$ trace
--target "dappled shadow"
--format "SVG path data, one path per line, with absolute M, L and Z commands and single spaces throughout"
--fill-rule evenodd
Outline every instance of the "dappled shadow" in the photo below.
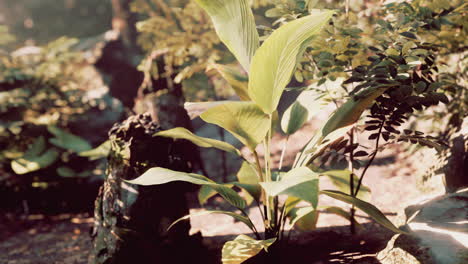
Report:
M 243 263 L 250 264 L 275 263 L 282 264 L 307 264 L 342 263 L 350 264 L 353 263 L 380 264 L 375 255 L 385 247 L 388 241 L 392 237 L 393 233 L 382 228 L 373 223 L 362 224 L 363 228 L 357 235 L 351 235 L 349 231 L 349 226 L 337 226 L 321 228 L 311 232 L 295 232 L 291 233 L 289 240 L 273 244 L 269 250 L 269 254 L 262 253 Z M 221 263 L 221 248 L 224 242 L 234 239 L 236 235 L 227 236 L 205 237 L 204 242 L 216 256 L 217 261 L 212 264 Z M 254 237 L 252 233 L 247 235 Z

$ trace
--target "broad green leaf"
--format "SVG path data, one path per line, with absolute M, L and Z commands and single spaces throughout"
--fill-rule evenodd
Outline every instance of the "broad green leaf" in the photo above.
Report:
M 270 114 L 275 111 L 283 91 L 289 82 L 298 62 L 306 48 L 314 36 L 318 34 L 334 13 L 333 11 L 322 11 L 322 12 L 304 17 L 290 22 L 282 26 L 271 34 L 256 52 L 252 60 L 251 70 L 249 76 L 249 95 L 252 100 L 256 102 L 265 113 Z
M 207 185 L 202 185 L 199 190 L 198 193 L 198 198 L 200 205 L 204 205 L 209 199 L 217 194 L 217 192 L 213 189 Z
M 227 211 L 213 210 L 205 210 L 207 211 L 202 211 L 188 215 L 185 216 L 180 218 L 172 223 L 168 228 L 168 230 L 172 228 L 173 226 L 181 221 L 189 219 L 192 217 L 207 215 L 212 214 L 224 214 L 230 216 L 239 221 L 245 224 L 251 229 L 253 229 L 253 225 L 251 221 L 246 217 L 232 212 Z
M 229 102 L 209 109 L 200 116 L 206 122 L 218 125 L 231 133 L 245 145 L 252 149 L 254 149 L 265 137 L 270 126 L 270 121 L 269 116 L 262 112 L 262 111 L 254 102 Z
M 307 231 L 311 231 L 316 229 L 316 225 L 318 220 L 319 212 L 315 209 L 310 206 L 308 207 L 294 208 L 290 211 L 289 215 L 291 219 L 291 225 L 292 225 L 300 230 Z
M 43 136 L 39 136 L 41 137 L 37 138 L 24 154 L 24 157 L 27 158 L 33 158 L 39 155 L 45 151 L 46 149 L 46 144 L 45 140 Z
M 391 86 L 381 86 L 379 87 L 372 87 L 361 92 L 354 96 L 336 110 L 334 114 L 332 115 L 324 126 L 322 130 L 322 136 L 325 137 L 332 132 L 340 128 L 348 126 L 353 124 L 358 121 L 363 112 L 374 103 L 375 99 L 384 93 Z
M 318 200 L 318 174 L 306 167 L 298 167 L 290 171 L 283 175 L 279 181 L 267 182 L 261 182 L 260 184 L 267 194 L 271 196 L 276 196 L 281 194 L 285 194 L 291 196 L 299 198 L 312 204 L 314 208 L 317 206 Z
M 376 222 L 390 230 L 391 230 L 397 233 L 405 233 L 394 225 L 390 220 L 388 220 L 384 214 L 378 209 L 373 205 L 344 193 L 338 191 L 328 190 L 324 190 L 319 192 L 336 199 L 353 205 L 355 206 L 367 214 L 376 221 Z
M 85 151 L 79 152 L 78 155 L 82 157 L 87 157 L 91 160 L 95 160 L 103 158 L 107 158 L 107 157 L 109 154 L 111 147 L 111 142 L 108 140 L 104 142 L 97 147 L 93 149 Z
M 332 182 L 338 189 L 340 191 L 344 193 L 350 193 L 350 179 L 351 171 L 346 169 L 344 170 L 336 170 L 326 171 L 321 174 L 329 178 Z M 371 192 L 370 188 L 364 185 L 360 185 L 360 191 L 356 197 L 362 200 L 369 201 L 371 197 Z M 360 178 L 356 175 L 354 175 L 353 180 L 353 185 L 355 189 L 357 186 Z
M 92 147 L 87 141 L 82 138 L 67 132 L 55 126 L 48 126 L 48 131 L 56 137 L 49 139 L 49 142 L 54 145 L 62 148 L 76 152 L 81 152 L 86 151 L 92 149 Z
M 172 129 L 167 130 L 156 133 L 155 136 L 167 137 L 175 139 L 185 139 L 190 141 L 200 147 L 209 148 L 216 148 L 228 152 L 238 155 L 241 155 L 239 150 L 230 144 L 225 142 L 213 139 L 201 137 L 194 134 L 186 128 L 181 127 L 177 127 Z
M 255 23 L 254 17 L 249 4 L 249 0 L 195 0 L 209 15 L 213 22 L 217 34 L 222 41 L 234 55 L 246 71 L 249 72 L 251 60 L 255 53 L 259 45 L 259 38 Z
M 52 148 L 45 151 L 44 153 L 36 155 L 30 155 L 27 153 L 21 158 L 11 161 L 11 166 L 13 171 L 17 174 L 24 174 L 42 169 L 47 167 L 53 164 L 59 158 L 59 154 L 57 150 Z
M 217 70 L 233 89 L 238 96 L 239 96 L 241 100 L 246 101 L 250 101 L 250 99 L 248 95 L 248 77 L 238 71 L 233 67 L 232 67 L 225 65 L 218 64 L 214 64 L 210 66 Z
M 294 133 L 302 127 L 308 119 L 308 111 L 300 102 L 296 101 L 289 107 L 288 108 L 284 113 L 281 120 L 281 127 L 284 133 L 290 135 Z
M 206 203 L 210 198 L 218 194 L 218 192 L 214 189 L 208 185 L 202 185 L 199 190 L 198 193 L 198 198 L 200 205 L 202 205 Z M 222 184 L 225 186 L 229 188 L 231 188 L 235 185 L 230 183 L 231 184 Z
M 285 215 L 288 216 L 290 213 L 295 207 L 295 206 L 301 202 L 301 199 L 294 197 L 291 196 L 287 198 L 284 204 Z
M 272 245 L 276 240 L 276 238 L 265 240 L 256 240 L 245 235 L 240 235 L 233 240 L 225 243 L 222 249 L 222 264 L 239 264 L 256 255 L 263 249 L 267 251 L 268 247 Z
M 241 188 L 246 191 L 248 195 L 252 196 L 255 200 L 259 201 L 261 196 L 261 187 L 259 184 L 259 179 L 256 172 L 249 163 L 244 161 L 241 166 L 237 174 L 238 182 L 234 182 L 233 184 Z
M 128 181 L 127 182 L 134 184 L 146 186 L 151 185 L 158 185 L 167 183 L 171 182 L 180 181 L 187 182 L 199 185 L 207 185 L 213 189 L 217 192 L 228 202 L 232 205 L 238 208 L 245 208 L 246 202 L 232 189 L 221 184 L 218 184 L 206 177 L 198 174 L 175 171 L 159 167 L 155 167 L 150 169 L 136 179 Z

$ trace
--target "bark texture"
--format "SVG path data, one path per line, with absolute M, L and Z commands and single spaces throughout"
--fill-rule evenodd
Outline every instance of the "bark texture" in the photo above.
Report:
M 108 159 L 107 179 L 101 188 L 95 204 L 95 225 L 92 232 L 93 242 L 93 249 L 90 263 L 108 264 L 121 263 L 189 263 L 191 254 L 186 253 L 182 254 L 176 252 L 190 248 L 194 249 L 198 246 L 195 238 L 189 238 L 190 225 L 188 221 L 184 221 L 173 227 L 170 231 L 166 231 L 169 225 L 175 220 L 189 213 L 185 195 L 192 187 L 185 183 L 172 183 L 156 186 L 138 186 L 127 183 L 123 180 L 134 179 L 150 168 L 157 166 L 187 172 L 192 170 L 191 157 L 196 156 L 193 145 L 186 141 L 175 141 L 171 139 L 151 136 L 162 128 L 152 121 L 150 113 L 131 117 L 121 123 L 116 124 L 109 133 L 112 147 Z M 171 126 L 181 125 L 172 123 Z

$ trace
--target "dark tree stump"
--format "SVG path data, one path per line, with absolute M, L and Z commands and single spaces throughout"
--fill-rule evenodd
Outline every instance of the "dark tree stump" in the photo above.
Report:
M 173 183 L 156 186 L 141 186 L 133 185 L 123 181 L 136 178 L 150 168 L 157 166 L 187 172 L 191 171 L 191 159 L 198 154 L 192 152 L 197 149 L 190 143 L 186 141 L 176 141 L 166 138 L 151 136 L 160 130 L 159 126 L 152 121 L 150 114 L 146 114 L 131 117 L 121 123 L 115 125 L 109 133 L 111 144 L 111 150 L 108 159 L 107 179 L 101 188 L 95 204 L 95 225 L 92 232 L 93 242 L 93 249 L 90 263 L 184 263 L 188 263 L 190 256 L 185 249 L 196 247 L 194 240 L 189 238 L 190 223 L 185 220 L 173 227 L 170 231 L 166 231 L 169 225 L 175 220 L 189 213 L 185 194 L 193 187 L 185 183 Z
M 446 190 L 449 194 L 460 189 L 468 187 L 468 152 L 467 154 L 468 146 L 468 141 L 464 138 L 468 136 L 461 134 L 463 133 L 457 133 L 453 138 L 451 146 L 449 152 L 449 156 L 447 160 L 447 163 L 444 169 L 445 176 Z

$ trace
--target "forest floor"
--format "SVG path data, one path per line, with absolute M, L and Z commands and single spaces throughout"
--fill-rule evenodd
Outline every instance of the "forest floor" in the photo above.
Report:
M 63 214 L 54 216 L 34 215 L 25 216 L 7 215 L 0 217 L 0 263 L 11 264 L 51 264 L 58 263 L 83 264 L 87 262 L 91 244 L 89 232 L 93 222 L 92 217 L 86 214 Z M 375 257 L 377 253 L 385 247 L 387 242 L 392 236 L 391 232 L 383 228 L 358 211 L 357 219 L 364 228 L 358 230 L 356 235 L 352 236 L 349 230 L 349 224 L 346 220 L 331 214 L 321 213 L 318 221 L 317 230 L 298 234 L 297 230 L 291 233 L 291 241 L 294 247 L 289 247 L 282 256 L 290 263 L 298 264 L 303 263 L 315 264 L 328 263 L 379 263 Z M 363 183 L 372 190 L 371 202 L 386 214 L 389 219 L 394 221 L 398 213 L 413 201 L 420 200 L 423 195 L 417 186 L 414 159 L 408 159 L 403 155 L 404 151 L 397 146 L 393 146 L 390 150 L 385 151 L 377 156 L 376 162 L 371 166 Z M 192 233 L 201 232 L 204 238 L 204 242 L 214 254 L 219 254 L 222 243 L 242 233 L 249 233 L 248 229 L 242 224 L 234 221 L 229 217 L 222 215 L 211 215 L 207 217 L 194 217 L 191 221 Z M 346 204 L 324 197 L 320 197 L 320 205 L 336 205 L 348 208 Z M 261 217 L 257 207 L 253 207 L 249 209 L 254 222 L 257 226 L 261 226 Z M 212 208 L 224 208 L 224 204 L 214 197 L 208 206 Z M 330 188 L 332 183 L 321 180 L 321 188 Z M 191 212 L 204 210 L 200 208 L 192 208 Z M 298 136 L 303 132 L 307 132 L 307 126 Z M 294 149 L 295 141 L 290 147 Z

